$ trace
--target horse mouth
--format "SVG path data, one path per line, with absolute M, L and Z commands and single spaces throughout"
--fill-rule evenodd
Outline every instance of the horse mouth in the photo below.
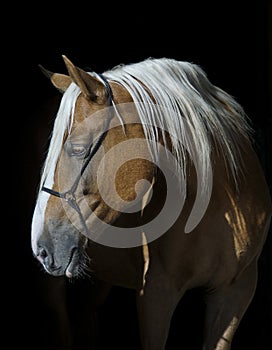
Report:
M 72 249 L 69 261 L 66 269 L 65 272 L 66 277 L 71 278 L 77 276 L 79 271 L 79 256 L 78 247 L 77 249 L 76 247 Z

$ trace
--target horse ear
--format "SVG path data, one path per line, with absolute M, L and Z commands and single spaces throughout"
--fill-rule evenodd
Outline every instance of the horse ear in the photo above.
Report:
M 56 88 L 62 92 L 62 93 L 66 91 L 66 90 L 72 82 L 72 81 L 71 77 L 63 74 L 56 73 L 50 72 L 51 71 L 45 69 L 42 65 L 39 65 L 39 66 L 41 70 L 44 74 L 46 76 L 50 79 L 52 83 Z
M 62 56 L 70 76 L 74 83 L 78 85 L 81 91 L 86 98 L 90 100 L 95 101 L 99 103 L 103 103 L 106 99 L 106 90 L 104 84 L 96 78 L 92 76 L 83 70 L 77 67 L 64 55 Z

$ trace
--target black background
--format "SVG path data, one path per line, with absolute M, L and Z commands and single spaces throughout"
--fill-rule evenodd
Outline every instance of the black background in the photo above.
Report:
M 41 166 L 46 152 L 48 139 L 59 99 L 59 95 L 39 69 L 38 64 L 54 72 L 67 73 L 61 55 L 64 54 L 80 67 L 92 69 L 100 73 L 120 63 L 133 63 L 149 57 L 167 57 L 197 63 L 205 70 L 211 82 L 230 93 L 242 105 L 252 121 L 255 130 L 256 148 L 263 166 L 270 189 L 272 182 L 272 138 L 271 75 L 272 71 L 271 54 L 272 25 L 271 4 L 268 0 L 253 0 L 210 3 L 156 3 L 147 8 L 147 4 L 135 3 L 119 4 L 65 4 L 61 5 L 39 2 L 38 8 L 25 4 L 6 11 L 8 25 L 2 28 L 2 76 L 7 78 L 2 88 L 8 95 L 2 107 L 7 124 L 2 123 L 3 150 L 8 160 L 2 172 L 8 177 L 3 189 L 9 202 L 3 222 L 7 222 L 2 234 L 9 239 L 3 246 L 4 258 L 2 284 L 7 296 L 3 300 L 5 332 L 10 349 L 17 347 L 32 349 L 67 349 L 61 345 L 68 336 L 62 329 L 60 305 L 68 312 L 72 327 L 69 332 L 75 335 L 76 342 L 75 349 L 88 349 L 88 343 L 92 342 L 89 329 L 93 321 L 86 311 L 91 292 L 90 282 L 78 281 L 67 284 L 65 280 L 53 278 L 46 275 L 32 256 L 30 245 L 30 227 Z M 271 231 L 259 262 L 260 275 L 255 296 L 234 338 L 233 349 L 250 349 L 255 350 L 272 348 L 271 332 L 272 328 L 272 262 Z M 105 305 L 100 309 L 98 317 L 101 323 L 101 347 L 105 348 L 138 349 L 136 313 L 132 291 L 115 287 Z M 196 290 L 184 296 L 174 316 L 167 349 L 180 349 L 183 341 L 185 350 L 201 349 L 201 334 L 203 314 L 203 305 Z

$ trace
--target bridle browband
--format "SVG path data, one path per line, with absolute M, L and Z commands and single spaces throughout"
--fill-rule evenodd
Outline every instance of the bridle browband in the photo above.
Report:
M 58 197 L 67 201 L 70 206 L 75 210 L 76 210 L 79 215 L 82 224 L 87 233 L 89 232 L 84 219 L 81 212 L 78 204 L 76 200 L 75 193 L 77 189 L 80 180 L 82 176 L 88 165 L 100 147 L 107 133 L 110 121 L 113 115 L 113 109 L 109 107 L 113 106 L 113 95 L 112 90 L 106 78 L 101 74 L 96 73 L 102 80 L 107 91 L 108 101 L 107 106 L 108 104 L 107 114 L 103 132 L 98 138 L 95 144 L 90 146 L 86 156 L 84 158 L 85 160 L 82 167 L 80 172 L 76 178 L 73 184 L 69 190 L 64 192 L 58 192 L 54 190 L 44 186 L 42 186 L 41 190 L 50 194 L 51 195 Z

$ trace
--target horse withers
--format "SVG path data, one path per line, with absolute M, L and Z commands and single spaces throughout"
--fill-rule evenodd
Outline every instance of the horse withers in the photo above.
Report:
M 252 145 L 251 129 L 242 107 L 227 93 L 210 83 L 202 69 L 197 65 L 166 58 L 156 59 L 150 58 L 138 63 L 118 66 L 101 74 L 84 70 L 74 65 L 67 57 L 63 56 L 69 75 L 43 70 L 63 96 L 58 110 L 42 175 L 32 222 L 32 251 L 47 272 L 55 276 L 65 276 L 69 279 L 91 275 L 107 284 L 135 289 L 142 349 L 156 350 L 165 349 L 172 316 L 185 291 L 200 287 L 204 289 L 206 303 L 203 350 L 229 350 L 234 334 L 254 295 L 257 279 L 257 265 L 269 228 L 271 216 L 271 199 L 264 175 Z

